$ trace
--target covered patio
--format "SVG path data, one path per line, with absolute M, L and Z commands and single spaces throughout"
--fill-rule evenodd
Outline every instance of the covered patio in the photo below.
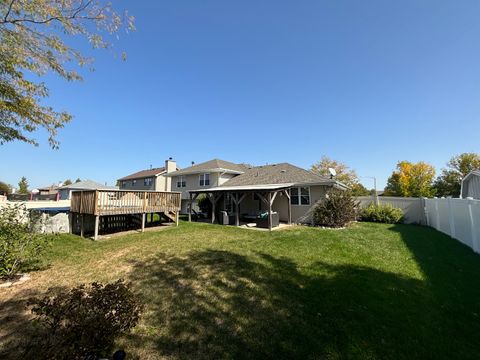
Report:
M 274 200 L 284 197 L 288 205 L 281 207 L 286 209 L 286 222 L 289 226 L 292 222 L 291 199 L 290 187 L 294 184 L 273 184 L 271 185 L 255 185 L 233 186 L 222 186 L 213 188 L 196 190 L 190 191 L 188 209 L 188 220 L 192 222 L 192 205 L 200 194 L 205 194 L 210 201 L 211 205 L 211 223 L 215 223 L 220 211 L 227 211 L 226 206 L 227 199 L 231 204 L 231 208 L 228 212 L 228 217 L 233 219 L 232 223 L 228 222 L 229 225 L 241 226 L 241 221 L 249 220 L 256 221 L 257 225 L 266 220 L 266 227 L 270 230 L 279 225 L 280 215 L 273 210 Z M 266 219 L 256 216 L 254 212 L 261 211 L 262 207 L 267 214 Z M 258 209 L 254 209 L 251 199 L 258 199 L 261 204 Z M 246 199 L 249 199 L 249 204 L 246 204 Z M 223 203 L 219 204 L 221 199 L 223 199 Z

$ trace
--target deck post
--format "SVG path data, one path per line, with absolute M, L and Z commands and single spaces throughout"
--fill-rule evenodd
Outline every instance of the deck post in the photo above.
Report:
M 141 232 L 144 232 L 145 228 L 146 214 L 144 213 L 142 213 L 142 221 Z
M 175 218 L 176 226 L 180 225 L 179 224 L 179 213 L 177 210 L 175 213 Z
M 80 236 L 83 237 L 84 237 L 84 220 L 85 214 L 81 214 L 81 219 L 80 232 Z
M 99 219 L 100 217 L 99 215 L 95 215 L 95 219 L 94 236 L 94 240 L 98 240 L 99 223 Z

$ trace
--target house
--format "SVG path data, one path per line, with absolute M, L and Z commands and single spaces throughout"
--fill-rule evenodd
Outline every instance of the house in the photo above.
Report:
M 208 189 L 220 186 L 236 176 L 243 174 L 248 168 L 248 166 L 244 164 L 238 164 L 218 159 L 214 159 L 209 161 L 197 164 L 192 164 L 192 166 L 174 172 L 168 173 L 167 177 L 171 177 L 172 181 L 171 191 L 181 191 L 181 213 L 187 213 L 187 208 L 189 200 L 190 191 L 200 189 Z M 195 200 L 193 203 L 195 209 Z
M 212 204 L 212 223 L 218 215 L 223 215 L 219 222 L 224 222 L 239 224 L 240 220 L 262 222 L 259 217 L 267 217 L 269 229 L 275 226 L 281 221 L 289 223 L 311 222 L 311 209 L 318 201 L 324 198 L 328 190 L 332 188 L 346 190 L 347 186 L 331 178 L 327 178 L 288 163 L 283 163 L 254 167 L 241 164 L 235 164 L 216 159 L 169 174 L 174 177 L 174 189 L 182 189 L 182 211 L 190 209 L 189 204 L 193 205 L 200 194 L 205 194 L 210 200 Z M 225 213 L 229 214 L 229 218 L 225 219 Z M 225 211 L 220 214 L 219 210 Z
M 172 178 L 165 175 L 174 172 L 177 170 L 176 162 L 170 158 L 165 161 L 165 167 L 153 168 L 139 171 L 116 180 L 121 190 L 136 190 L 143 191 L 147 190 L 152 191 L 171 191 L 171 184 Z
M 118 188 L 104 185 L 91 180 L 82 181 L 62 186 L 58 188 L 59 196 L 59 200 L 70 200 L 73 191 L 90 190 L 118 190 Z
M 49 186 L 43 187 L 37 189 L 39 195 L 56 195 L 58 192 L 61 185 L 61 182 L 60 185 L 57 185 L 53 184 Z
M 472 171 L 463 178 L 461 184 L 461 189 L 460 198 L 466 198 L 470 197 L 471 198 L 480 200 L 480 171 Z

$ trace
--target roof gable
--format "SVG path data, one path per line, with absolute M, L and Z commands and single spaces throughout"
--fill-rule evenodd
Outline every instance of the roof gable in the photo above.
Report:
M 83 181 L 82 181 L 59 187 L 59 189 L 67 189 L 76 190 L 74 189 L 83 190 L 100 190 L 104 189 L 108 190 L 112 189 L 116 189 L 115 187 L 107 186 L 97 182 L 90 180 L 85 180 Z
M 195 174 L 203 172 L 220 172 L 235 173 L 240 174 L 244 172 L 248 169 L 248 166 L 244 164 L 237 164 L 230 162 L 218 159 L 214 159 L 212 160 L 197 164 L 191 166 L 168 174 L 170 176 L 174 176 L 190 174 Z

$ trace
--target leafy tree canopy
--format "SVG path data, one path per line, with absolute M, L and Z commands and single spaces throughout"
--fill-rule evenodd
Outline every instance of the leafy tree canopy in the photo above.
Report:
M 442 172 L 436 180 L 434 186 L 437 196 L 450 196 L 457 197 L 460 195 L 461 183 L 462 179 L 470 172 L 476 170 L 480 170 L 480 154 L 474 153 L 462 153 L 451 158 L 448 162 L 446 168 L 442 169 Z
M 32 137 L 32 133 L 41 128 L 47 131 L 49 144 L 54 148 L 58 148 L 57 131 L 73 118 L 68 112 L 55 110 L 44 103 L 49 94 L 49 90 L 43 82 L 35 81 L 31 74 L 42 76 L 50 71 L 69 81 L 80 80 L 81 76 L 73 69 L 67 69 L 67 65 L 77 65 L 81 67 L 92 63 L 92 59 L 86 57 L 65 42 L 66 37 L 77 35 L 83 36 L 96 48 L 108 48 L 107 36 L 117 32 L 122 28 L 133 29 L 133 18 L 127 14 L 120 15 L 112 9 L 111 5 L 98 0 L 0 0 L 0 144 L 16 140 L 38 145 L 37 141 Z
M 329 168 L 335 169 L 337 175 L 334 177 L 339 181 L 350 187 L 351 187 L 355 184 L 358 184 L 358 176 L 354 170 L 349 168 L 346 164 L 340 162 L 332 159 L 326 156 L 322 156 L 321 160 L 313 165 L 312 164 L 311 170 L 317 173 L 322 176 L 330 177 Z
M 413 163 L 406 161 L 402 161 L 397 164 L 397 170 L 392 173 L 387 182 L 387 185 L 385 189 L 385 195 L 390 196 L 415 197 L 432 197 L 435 192 L 432 185 L 435 174 L 435 170 L 433 166 L 424 162 Z
M 22 177 L 19 182 L 18 185 L 19 187 L 17 192 L 20 194 L 27 194 L 29 193 L 28 188 L 29 185 L 27 180 L 26 177 Z
M 4 194 L 8 194 L 11 193 L 11 186 L 6 183 L 0 181 L 0 195 Z
M 68 179 L 64 181 L 63 183 L 64 187 L 66 185 L 71 185 L 72 183 L 73 182 L 69 179 Z
M 79 178 L 78 177 L 75 181 L 75 183 L 81 182 L 81 179 Z

